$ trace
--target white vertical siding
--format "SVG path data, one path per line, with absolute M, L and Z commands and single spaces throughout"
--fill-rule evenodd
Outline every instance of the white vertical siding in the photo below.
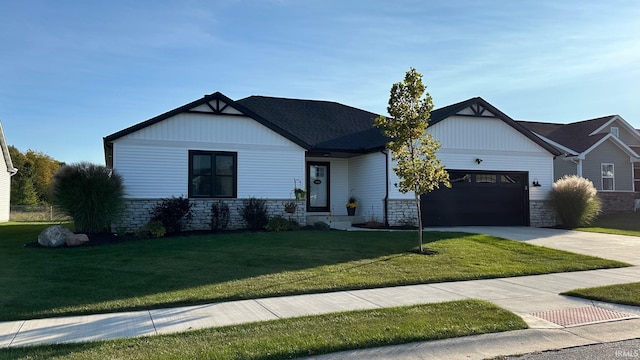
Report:
M 349 159 L 349 195 L 356 197 L 358 204 L 356 215 L 364 216 L 369 220 L 374 220 L 382 222 L 384 219 L 384 201 L 386 189 L 385 184 L 387 180 L 385 176 L 386 158 L 383 153 L 378 152 L 356 157 Z
M 127 198 L 161 198 L 188 194 L 188 150 L 223 151 L 237 152 L 238 197 L 287 198 L 292 195 L 294 179 L 304 180 L 305 168 L 304 149 L 249 118 L 235 116 L 192 114 L 181 114 L 120 138 L 114 141 L 113 164 L 114 169 L 123 176 Z
M 442 145 L 442 149 L 482 150 L 512 152 L 517 151 L 538 153 L 542 151 L 546 151 L 533 141 L 522 134 L 501 120 L 496 118 L 480 117 L 472 117 L 452 116 L 434 125 L 427 128 L 427 131 L 433 135 Z
M 10 174 L 8 171 L 4 158 L 0 156 L 0 222 L 4 222 L 9 221 L 10 211 Z M 2 151 L 0 148 L 0 155 Z
M 175 141 L 184 141 L 208 143 L 214 142 L 218 143 L 241 144 L 256 144 L 291 147 L 293 143 L 275 132 L 267 128 L 251 118 L 239 116 L 182 113 L 125 136 L 120 139 L 129 139 Z

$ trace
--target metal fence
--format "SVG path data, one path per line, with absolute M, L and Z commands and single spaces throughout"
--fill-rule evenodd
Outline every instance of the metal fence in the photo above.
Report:
M 67 221 L 72 219 L 57 207 L 49 205 L 11 205 L 10 210 L 10 221 L 23 222 L 48 221 Z

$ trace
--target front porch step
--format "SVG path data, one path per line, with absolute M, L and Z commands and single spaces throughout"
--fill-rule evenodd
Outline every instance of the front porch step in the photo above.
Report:
M 331 228 L 336 229 L 344 230 L 352 226 L 352 224 L 363 223 L 366 221 L 364 216 L 358 216 L 336 215 L 308 215 L 306 218 L 306 225 L 312 225 L 318 222 L 324 222 L 328 224 Z

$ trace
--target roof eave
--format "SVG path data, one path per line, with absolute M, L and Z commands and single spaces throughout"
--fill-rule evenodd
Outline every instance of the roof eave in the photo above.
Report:
M 305 149 L 311 149 L 310 145 L 283 129 L 268 121 L 262 117 L 219 92 L 215 92 L 202 98 L 189 103 L 147 120 L 107 136 L 103 138 L 104 145 L 106 150 L 107 145 L 120 138 L 155 124 L 193 108 L 206 103 L 212 100 L 221 100 L 241 112 L 246 116 L 251 118 Z

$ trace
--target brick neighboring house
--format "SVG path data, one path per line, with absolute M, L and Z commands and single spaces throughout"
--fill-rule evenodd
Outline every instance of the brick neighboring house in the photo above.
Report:
M 640 198 L 640 132 L 632 126 L 619 115 L 610 115 L 603 117 L 565 124 L 560 124 L 540 122 L 519 121 L 520 124 L 527 128 L 542 139 L 562 152 L 562 156 L 557 157 L 554 161 L 554 176 L 556 180 L 565 175 L 577 175 L 591 180 L 597 189 L 600 197 L 603 201 L 603 211 L 607 212 L 635 210 L 635 199 Z

